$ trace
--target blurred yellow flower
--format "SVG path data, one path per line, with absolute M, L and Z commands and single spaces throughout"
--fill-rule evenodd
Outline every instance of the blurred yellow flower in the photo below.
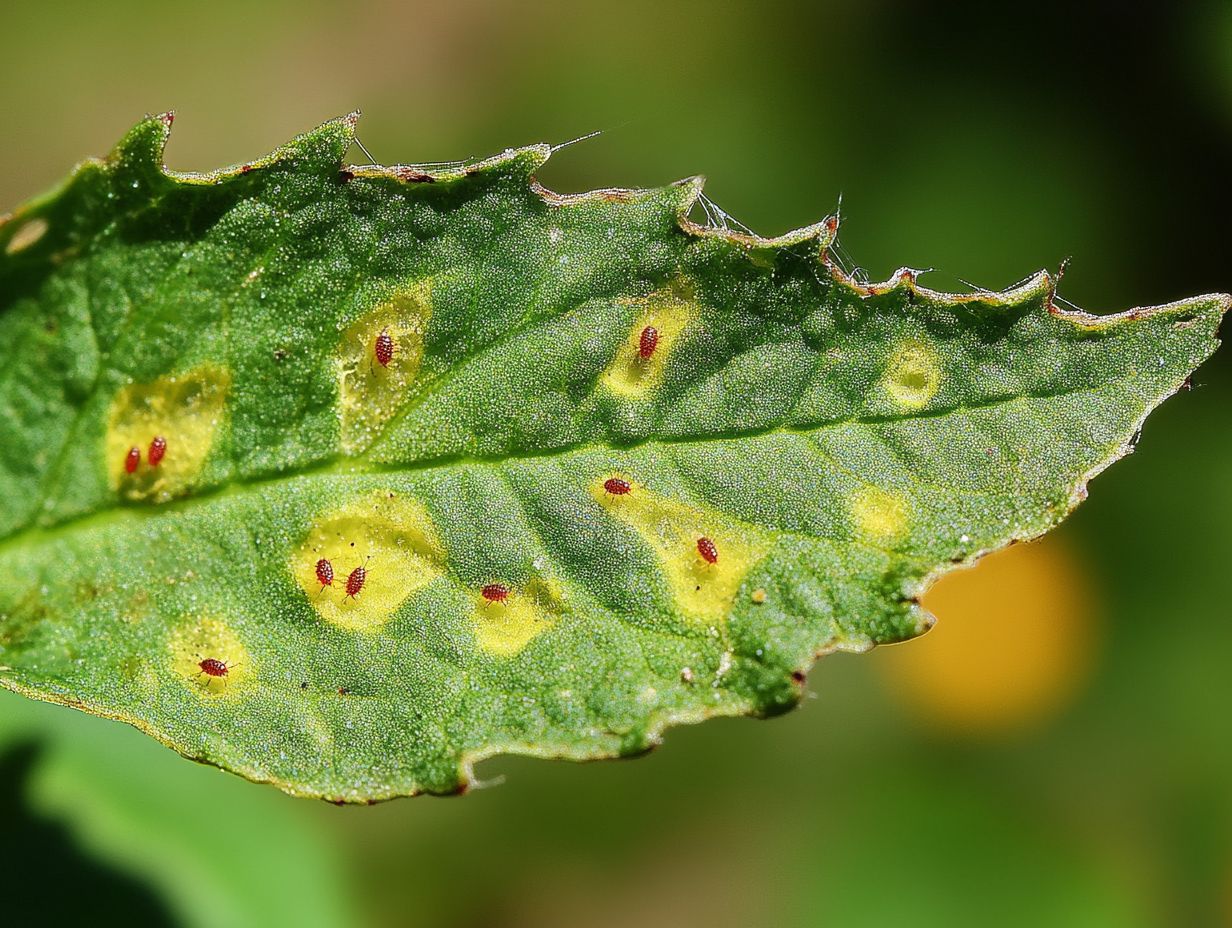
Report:
M 937 625 L 924 638 L 901 646 L 879 649 L 876 661 L 896 694 L 913 710 L 945 729 L 969 733 L 988 733 L 1019 729 L 1046 720 L 1069 705 L 1092 673 L 1097 634 L 1096 596 L 1073 548 L 1052 535 L 1039 542 L 1015 545 L 984 558 L 973 569 L 956 571 L 942 578 L 925 597 L 922 604 L 937 617 Z

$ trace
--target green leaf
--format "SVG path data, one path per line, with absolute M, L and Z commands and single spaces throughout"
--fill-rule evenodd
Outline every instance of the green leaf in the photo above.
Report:
M 768 240 L 697 226 L 685 218 L 701 192 L 697 179 L 655 190 L 553 195 L 532 180 L 552 149 L 537 145 L 450 170 L 342 166 L 356 120 L 333 120 L 258 162 L 208 175 L 168 174 L 160 164 L 170 116 L 142 121 L 107 160 L 83 163 L 62 189 L 21 209 L 0 227 L 0 398 L 5 430 L 0 455 L 0 682 L 11 690 L 130 722 L 181 753 L 298 794 L 351 802 L 466 788 L 474 762 L 504 752 L 578 759 L 633 754 L 654 746 L 667 725 L 718 716 L 778 713 L 794 705 L 816 657 L 915 637 L 931 625 L 917 598 L 939 572 L 1055 526 L 1084 495 L 1087 480 L 1130 449 L 1145 416 L 1210 355 L 1227 296 L 1211 296 L 1104 318 L 1060 310 L 1045 272 L 1006 292 L 945 295 L 921 287 L 908 269 L 873 287 L 848 278 L 829 258 L 836 220 Z M 166 439 L 165 458 L 151 464 L 153 438 Z M 321 559 L 332 564 L 332 584 L 317 579 Z M 658 341 L 641 356 L 647 326 Z
M 103 721 L 33 703 L 6 692 L 0 694 L 0 759 L 11 745 L 32 744 L 38 750 L 26 788 L 28 805 L 44 817 L 65 823 L 79 843 L 99 860 L 131 874 L 164 899 L 180 924 L 191 926 L 344 926 L 354 924 L 353 906 L 344 882 L 345 859 L 335 844 L 296 813 L 304 808 L 277 794 L 246 789 L 240 781 L 218 776 L 216 771 L 183 762 L 140 735 Z M 34 921 L 47 904 L 27 886 L 6 883 L 6 913 Z M 6 821 L 6 839 L 25 843 L 28 837 Z M 48 865 L 49 881 L 65 879 L 64 870 L 52 877 L 60 861 Z M 90 900 L 83 900 L 82 911 L 89 911 Z

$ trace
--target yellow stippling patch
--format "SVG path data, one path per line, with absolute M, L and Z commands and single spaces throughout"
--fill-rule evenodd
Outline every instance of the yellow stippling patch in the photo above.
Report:
M 942 372 L 940 359 L 936 351 L 922 342 L 915 341 L 902 344 L 891 358 L 882 382 L 883 387 L 892 400 L 899 406 L 910 410 L 922 408 L 936 395 L 942 381 Z
M 909 521 L 909 509 L 907 501 L 902 497 L 875 487 L 870 487 L 858 492 L 851 501 L 851 513 L 855 527 L 859 533 L 879 541 L 893 541 L 905 534 Z
M 418 373 L 424 351 L 424 336 L 431 314 L 431 279 L 426 279 L 399 291 L 353 322 L 343 332 L 335 364 L 339 388 L 339 418 L 342 449 L 348 453 L 362 452 L 376 439 L 382 426 L 396 414 L 406 400 Z
M 112 403 L 103 448 L 104 463 L 111 488 L 129 499 L 165 502 L 189 490 L 201 472 L 225 416 L 225 402 L 230 383 L 230 373 L 214 365 L 204 365 L 183 373 L 144 384 L 130 384 L 119 391 Z
M 373 631 L 383 626 L 408 597 L 445 574 L 445 557 L 434 526 L 426 509 L 416 500 L 386 491 L 375 491 L 319 518 L 299 546 L 290 553 L 289 570 L 320 617 L 329 623 L 349 630 Z M 331 583 L 323 583 L 317 567 L 325 561 Z
M 637 397 L 654 391 L 662 381 L 666 365 L 674 347 L 690 323 L 698 314 L 698 305 L 686 297 L 689 289 L 680 285 L 631 303 L 641 307 L 641 311 L 615 356 L 600 378 L 602 383 L 613 392 L 621 396 Z
M 216 697 L 241 693 L 254 678 L 255 670 L 249 653 L 233 630 L 222 620 L 212 617 L 192 618 L 174 632 L 169 641 L 173 672 L 184 680 L 185 684 L 204 697 Z
M 740 586 L 749 570 L 768 553 L 770 546 L 765 536 L 749 526 L 735 523 L 714 512 L 707 512 L 649 491 L 641 485 L 631 481 L 628 494 L 613 496 L 604 486 L 609 475 L 604 474 L 590 484 L 591 495 L 608 513 L 636 530 L 657 555 L 678 608 L 690 620 L 713 625 L 725 622 Z
M 528 583 L 523 589 L 510 589 L 503 601 L 492 601 L 477 592 L 474 616 L 477 643 L 482 650 L 496 657 L 508 657 L 519 653 L 533 640 L 553 625 L 562 608 L 562 600 L 558 586 L 552 581 L 537 578 Z

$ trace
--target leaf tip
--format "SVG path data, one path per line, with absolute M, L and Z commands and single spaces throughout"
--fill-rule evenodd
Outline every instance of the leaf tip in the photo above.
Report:
M 163 156 L 175 117 L 175 110 L 154 114 L 149 114 L 125 134 L 105 160 L 110 164 L 143 169 L 147 171 L 152 168 L 161 173 L 163 165 Z
M 686 223 L 688 214 L 702 196 L 706 182 L 706 176 L 698 174 L 675 181 L 671 186 L 677 193 L 681 219 Z
M 484 173 L 507 174 L 528 182 L 532 181 L 536 172 L 548 161 L 553 152 L 552 146 L 546 143 L 538 143 L 518 148 L 506 149 L 501 153 L 467 167 L 464 173 L 471 175 Z
M 329 120 L 316 128 L 295 138 L 285 146 L 275 151 L 270 157 L 269 161 L 286 160 L 301 158 L 311 167 L 333 173 L 339 169 L 346 154 L 355 142 L 357 128 L 360 112 L 356 110 L 346 115 Z

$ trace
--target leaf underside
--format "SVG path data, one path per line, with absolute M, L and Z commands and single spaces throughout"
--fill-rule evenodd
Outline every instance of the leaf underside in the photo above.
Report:
M 0 223 L 0 684 L 22 693 L 131 723 L 185 755 L 301 795 L 356 802 L 465 789 L 475 761 L 502 752 L 579 759 L 635 754 L 655 745 L 664 726 L 716 716 L 776 714 L 795 705 L 817 656 L 913 638 L 931 625 L 917 598 L 939 572 L 1053 527 L 1083 498 L 1088 479 L 1129 450 L 1144 417 L 1212 353 L 1227 297 L 1211 296 L 1102 318 L 1058 310 L 1045 272 L 1007 292 L 952 295 L 927 290 L 905 269 L 882 285 L 862 286 L 829 261 L 836 220 L 771 240 L 698 227 L 685 218 L 701 191 L 696 179 L 659 189 L 556 196 L 533 182 L 551 148 L 529 147 L 456 169 L 344 167 L 356 119 L 333 120 L 259 161 L 208 175 L 172 174 L 161 167 L 170 116 L 143 120 L 106 160 L 84 162 L 63 186 Z

